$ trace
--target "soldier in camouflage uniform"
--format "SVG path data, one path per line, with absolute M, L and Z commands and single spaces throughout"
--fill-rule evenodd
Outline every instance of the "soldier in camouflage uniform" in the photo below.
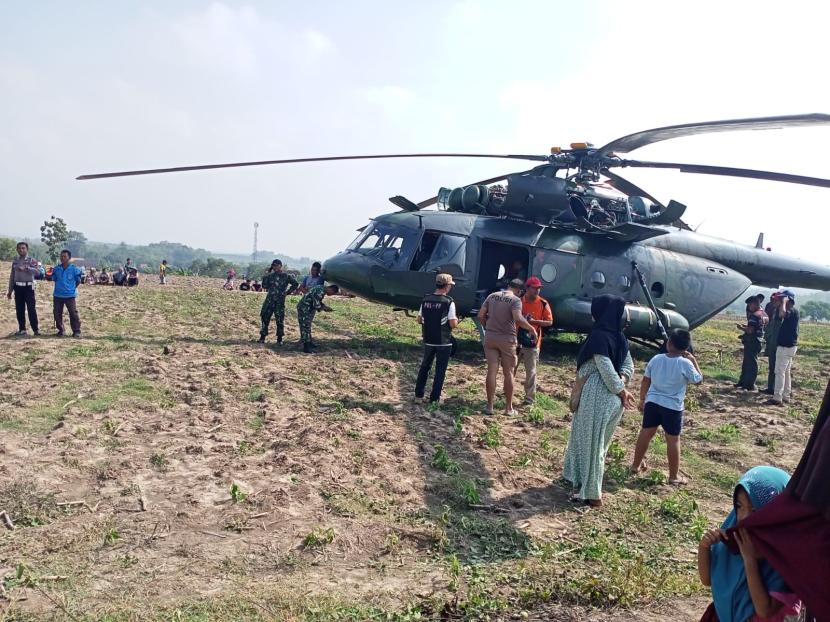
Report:
M 303 348 L 304 353 L 312 353 L 314 346 L 311 336 L 311 329 L 313 320 L 315 315 L 318 310 L 331 311 L 331 308 L 323 304 L 323 300 L 326 295 L 333 295 L 338 293 L 339 289 L 337 285 L 317 285 L 313 287 L 302 297 L 297 306 L 298 320 Z
M 277 327 L 277 343 L 282 344 L 284 333 L 285 299 L 296 291 L 299 285 L 293 276 L 283 271 L 281 261 L 276 259 L 272 262 L 270 270 L 264 277 L 262 281 L 263 290 L 267 291 L 267 295 L 261 310 L 261 319 L 262 323 L 259 342 L 264 343 L 269 330 L 271 317 L 275 316 Z

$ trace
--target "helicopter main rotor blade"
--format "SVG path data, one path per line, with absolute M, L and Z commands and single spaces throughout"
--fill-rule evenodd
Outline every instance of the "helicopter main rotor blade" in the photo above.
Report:
M 830 124 L 830 115 L 818 113 L 810 114 L 754 118 L 685 124 L 652 129 L 639 132 L 619 138 L 600 148 L 596 154 L 601 157 L 607 156 L 613 152 L 620 153 L 627 153 L 647 145 L 671 139 L 693 135 L 744 130 L 762 130 Z
M 621 160 L 620 166 L 643 168 L 668 169 L 676 169 L 680 172 L 759 179 L 830 188 L 830 180 L 826 179 L 790 174 L 739 168 L 705 165 L 629 160 Z
M 422 153 L 418 154 L 395 154 L 317 157 L 258 161 L 187 166 L 102 173 L 81 175 L 75 179 L 80 180 L 87 180 L 104 178 L 193 171 L 269 165 L 331 161 L 382 159 L 405 158 L 426 158 L 441 157 L 474 158 L 515 159 L 523 160 L 546 161 L 550 160 L 547 156 L 510 154 L 501 155 L 491 154 L 442 153 Z
M 639 196 L 648 199 L 662 209 L 664 209 L 663 204 L 647 192 L 628 180 L 614 173 L 607 169 L 603 169 L 600 173 L 609 179 L 608 184 L 620 191 L 628 196 Z
M 499 176 L 475 182 L 467 185 L 485 185 L 505 180 L 514 175 L 522 175 L 530 172 L 534 169 L 528 171 L 518 172 L 513 172 Z M 429 207 L 437 202 L 438 197 L 434 196 L 429 199 L 422 201 L 417 204 L 418 208 Z

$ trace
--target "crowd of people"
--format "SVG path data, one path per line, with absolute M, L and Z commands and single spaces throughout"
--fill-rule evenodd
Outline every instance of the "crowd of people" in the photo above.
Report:
M 708 530 L 697 547 L 700 581 L 712 589 L 713 601 L 703 621 L 796 620 L 802 611 L 802 598 L 811 598 L 813 608 L 829 606 L 825 592 L 830 554 L 830 489 L 825 482 L 830 466 L 830 385 L 806 453 L 793 479 L 783 470 L 766 466 L 752 468 L 735 484 L 732 511 L 719 529 Z M 625 409 L 635 408 L 634 394 L 629 390 L 635 367 L 625 330 L 625 299 L 605 294 L 594 298 L 590 307 L 594 325 L 578 352 L 569 406 L 572 413 L 571 430 L 563 464 L 563 483 L 571 489 L 571 501 L 597 508 L 601 507 L 606 453 Z M 494 415 L 498 373 L 503 375 L 504 415 L 514 416 L 514 382 L 520 363 L 524 365 L 524 405 L 534 404 L 541 333 L 555 322 L 549 303 L 539 294 L 543 283 L 537 278 L 514 277 L 484 300 L 477 317 L 484 330 L 486 416 Z M 642 422 L 629 473 L 634 478 L 645 469 L 644 459 L 653 437 L 662 427 L 666 441 L 669 484 L 679 486 L 687 483 L 680 475 L 680 443 L 687 386 L 704 381 L 688 331 L 673 330 L 662 352 L 649 359 L 638 390 Z M 738 388 L 754 391 L 760 352 L 765 348 L 771 367 L 765 392 L 771 396 L 767 404 L 781 406 L 792 399 L 792 362 L 797 350 L 799 317 L 792 291 L 775 292 L 765 310 L 762 295 L 746 299 L 746 324 L 738 324 L 745 352 Z M 453 331 L 460 321 L 450 292 L 455 284 L 451 274 L 436 274 L 434 291 L 424 296 L 417 317 L 422 329 L 423 355 L 414 388 L 414 400 L 425 400 L 428 376 L 434 374 L 428 402 L 439 407 L 447 370 L 456 346 Z M 275 259 L 262 279 L 261 290 L 267 293 L 261 309 L 260 343 L 264 343 L 274 319 L 278 346 L 284 341 L 286 297 L 298 292 L 297 317 L 304 353 L 313 353 L 312 325 L 317 311 L 332 311 L 324 302 L 326 296 L 339 294 L 338 286 L 325 283 L 318 262 L 301 282 L 284 270 L 281 260 Z M 81 325 L 75 300 L 84 273 L 71 262 L 71 253 L 65 249 L 47 278 L 54 282 L 54 318 L 59 337 L 64 334 L 63 310 L 68 310 L 73 337 L 81 337 Z M 39 334 L 33 283 L 43 268 L 29 256 L 27 244 L 20 243 L 12 266 L 8 296 L 14 295 L 21 334 L 25 334 L 25 312 L 35 334 Z M 815 563 L 810 554 L 818 554 L 825 567 L 816 572 L 802 572 Z M 787 529 L 799 529 L 805 541 L 792 544 Z M 160 283 L 165 284 L 166 261 L 159 268 Z M 239 289 L 254 289 L 247 277 Z M 229 273 L 225 286 L 233 286 L 234 273 Z
M 733 510 L 720 528 L 707 531 L 697 547 L 700 582 L 712 590 L 713 601 L 701 622 L 807 620 L 802 600 L 809 598 L 815 620 L 830 619 L 830 605 L 826 590 L 830 569 L 830 489 L 825 482 L 830 469 L 830 384 L 808 447 L 793 479 L 781 469 L 767 466 L 753 467 L 742 476 L 733 490 Z M 572 501 L 601 508 L 605 457 L 624 410 L 634 406 L 634 397 L 627 387 L 634 374 L 634 364 L 625 334 L 625 300 L 618 296 L 604 295 L 593 298 L 591 311 L 595 324 L 579 351 L 570 402 L 572 425 L 564 461 L 563 480 L 572 490 Z M 513 278 L 504 289 L 488 295 L 477 317 L 485 329 L 484 347 L 487 364 L 485 415 L 492 415 L 498 370 L 504 375 L 505 415 L 513 415 L 513 378 L 520 360 L 525 362 L 525 402 L 533 400 L 541 331 L 553 322 L 549 304 L 539 296 L 540 280 Z M 635 477 L 645 469 L 644 456 L 659 427 L 665 434 L 670 485 L 686 484 L 680 476 L 680 439 L 687 386 L 704 381 L 688 331 L 673 330 L 662 352 L 649 359 L 641 380 L 639 406 L 643 418 L 629 473 Z M 798 339 L 798 313 L 791 290 L 774 293 L 768 311 L 758 313 L 763 296 L 747 299 L 747 324 L 740 324 L 745 351 L 740 387 L 753 390 L 761 341 L 765 336 L 771 369 L 769 384 L 770 405 L 781 405 L 791 399 L 791 370 Z M 459 322 L 451 292 L 454 281 L 450 274 L 437 274 L 434 291 L 424 297 L 417 318 L 422 327 L 424 353 L 414 389 L 415 400 L 423 400 L 430 371 L 435 367 L 429 402 L 438 405 L 454 344 L 452 332 Z M 794 543 L 793 530 L 803 534 L 803 540 Z
M 120 265 L 115 271 L 110 274 L 104 266 L 99 270 L 93 267 L 89 268 L 84 274 L 82 278 L 82 283 L 89 285 L 108 285 L 133 287 L 139 285 L 139 277 L 137 269 L 133 267 L 126 269 Z M 162 283 L 165 282 L 162 276 Z

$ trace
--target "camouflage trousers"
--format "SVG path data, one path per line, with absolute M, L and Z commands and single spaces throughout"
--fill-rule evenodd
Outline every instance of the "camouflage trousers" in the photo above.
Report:
M 285 297 L 266 297 L 261 310 L 261 330 L 260 334 L 263 338 L 268 335 L 271 320 L 273 315 L 276 322 L 277 338 L 281 340 L 284 335 L 285 301 Z
M 302 343 L 308 343 L 312 341 L 311 332 L 313 320 L 317 311 L 306 312 L 302 309 L 298 309 L 298 320 L 301 338 Z

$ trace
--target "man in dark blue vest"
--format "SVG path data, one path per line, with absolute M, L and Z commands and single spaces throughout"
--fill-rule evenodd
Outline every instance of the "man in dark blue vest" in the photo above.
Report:
M 423 399 L 427 378 L 434 361 L 436 361 L 432 389 L 429 399 L 431 403 L 439 402 L 452 349 L 452 339 L 451 332 L 458 324 L 454 300 L 448 295 L 454 283 L 451 274 L 437 274 L 436 279 L 436 290 L 423 298 L 418 317 L 422 330 L 424 345 L 424 355 L 419 371 L 415 388 L 415 399 Z

